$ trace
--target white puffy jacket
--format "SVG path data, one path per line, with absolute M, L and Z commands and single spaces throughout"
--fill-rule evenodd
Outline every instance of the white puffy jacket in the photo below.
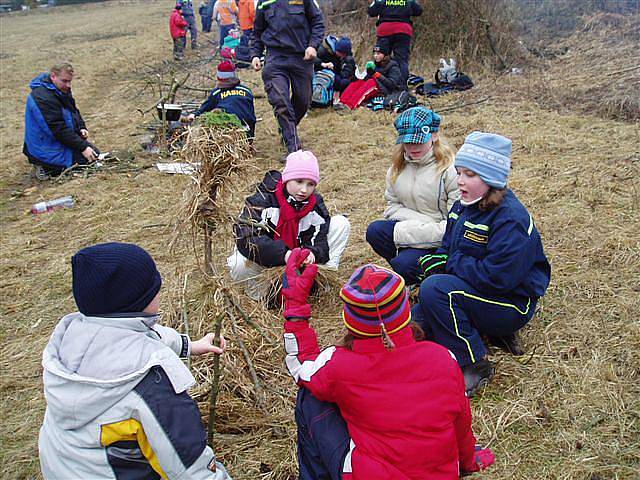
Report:
M 394 241 L 397 248 L 436 248 L 440 246 L 446 227 L 448 211 L 459 196 L 459 192 L 456 181 L 457 173 L 453 166 L 448 167 L 444 172 L 438 173 L 438 166 L 432 150 L 424 157 L 418 160 L 412 160 L 405 155 L 405 168 L 400 172 L 395 181 L 392 181 L 392 168 L 387 172 L 385 197 L 388 203 L 384 215 L 386 219 L 399 221 L 394 228 Z
M 89 317 L 79 313 L 72 313 L 59 321 L 43 353 L 44 387 L 47 406 L 39 438 L 39 453 L 42 472 L 45 479 L 117 479 L 122 478 L 159 479 L 230 480 L 226 471 L 215 459 L 213 451 L 206 444 L 206 436 L 197 406 L 186 391 L 196 381 L 178 356 L 190 354 L 189 338 L 170 328 L 156 325 L 157 316 L 113 317 Z

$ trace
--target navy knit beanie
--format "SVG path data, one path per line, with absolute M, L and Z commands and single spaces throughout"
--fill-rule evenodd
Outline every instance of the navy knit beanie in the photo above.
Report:
M 104 243 L 91 246 L 78 251 L 72 258 L 73 293 L 79 311 L 88 316 L 96 316 L 109 314 L 142 312 L 151 302 L 159 291 L 162 283 L 161 277 L 151 256 L 142 248 L 134 244 L 118 243 Z
M 335 51 L 338 52 L 348 55 L 352 55 L 352 45 L 351 40 L 347 37 L 343 37 L 338 40 L 336 44 Z

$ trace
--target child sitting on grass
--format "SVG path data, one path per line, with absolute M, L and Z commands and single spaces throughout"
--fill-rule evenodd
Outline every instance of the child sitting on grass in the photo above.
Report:
M 462 368 L 468 396 L 472 396 L 489 382 L 494 374 L 493 364 L 486 358 L 487 350 L 481 337 L 486 334 L 495 345 L 513 353 L 522 353 L 516 333 L 533 318 L 538 299 L 543 296 L 549 284 L 551 269 L 543 250 L 541 238 L 531 215 L 511 190 L 506 187 L 511 165 L 512 143 L 510 139 L 492 133 L 474 132 L 468 135 L 456 156 L 455 164 L 458 174 L 457 183 L 462 196 L 450 210 L 442 245 L 435 253 L 424 256 L 420 261 L 426 278 L 421 284 L 418 304 L 413 309 L 414 318 L 433 339 L 453 352 Z
M 47 407 L 39 438 L 39 456 L 43 476 L 48 479 L 78 478 L 89 479 L 146 478 L 231 480 L 225 469 L 216 459 L 212 450 L 206 443 L 206 435 L 197 405 L 186 391 L 196 381 L 179 357 L 209 353 L 222 354 L 226 345 L 222 338 L 221 348 L 214 346 L 212 333 L 195 342 L 172 329 L 157 324 L 161 277 L 151 256 L 136 244 L 104 243 L 80 250 L 72 257 L 73 293 L 79 311 L 63 317 L 56 327 L 43 353 L 44 387 Z
M 318 269 L 316 264 L 305 264 L 310 251 L 296 248 L 288 258 L 282 294 L 285 300 L 284 346 L 287 355 L 285 361 L 288 371 L 299 386 L 295 415 L 298 428 L 298 457 L 301 480 L 323 479 L 402 480 L 456 480 L 460 473 L 478 472 L 494 463 L 493 453 L 476 445 L 469 402 L 464 392 L 464 381 L 459 367 L 450 352 L 441 346 L 423 339 L 422 331 L 412 324 L 408 297 L 402 277 L 390 270 L 370 264 L 358 268 L 343 287 L 340 294 L 344 302 L 342 317 L 348 332 L 339 345 L 320 350 L 315 332 L 310 324 L 311 308 L 307 300 Z
M 288 154 L 283 172 L 269 171 L 257 188 L 256 192 L 245 200 L 245 206 L 234 228 L 236 239 L 236 250 L 227 260 L 233 281 L 246 282 L 246 294 L 256 301 L 262 299 L 268 292 L 268 285 L 258 277 L 265 267 L 283 266 L 294 248 L 299 247 L 307 248 L 311 254 L 307 257 L 306 263 L 322 264 L 331 269 L 337 270 L 342 255 L 348 243 L 350 225 L 348 219 L 342 215 L 330 216 L 321 195 L 315 191 L 320 179 L 318 161 L 312 152 L 301 150 Z

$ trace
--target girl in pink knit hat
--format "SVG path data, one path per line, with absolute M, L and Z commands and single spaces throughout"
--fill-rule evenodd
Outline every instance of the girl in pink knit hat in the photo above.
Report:
M 311 251 L 306 260 L 307 264 L 318 264 L 336 270 L 348 242 L 350 227 L 349 221 L 342 215 L 330 216 L 322 196 L 315 191 L 320 179 L 318 160 L 312 152 L 299 150 L 288 155 L 283 172 L 273 170 L 267 172 L 262 182 L 257 185 L 256 192 L 245 199 L 245 206 L 234 228 L 236 248 L 227 261 L 233 281 L 246 282 L 246 293 L 252 299 L 259 300 L 267 294 L 268 286 L 259 276 L 264 268 L 284 265 L 294 248 L 302 247 Z

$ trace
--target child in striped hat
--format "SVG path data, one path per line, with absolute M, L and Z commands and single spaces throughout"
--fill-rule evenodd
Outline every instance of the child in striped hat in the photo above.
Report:
M 311 309 L 307 299 L 317 273 L 317 264 L 304 265 L 309 251 L 297 248 L 293 250 L 287 262 L 282 294 L 284 299 L 286 366 L 299 387 L 296 408 L 296 421 L 298 428 L 298 459 L 301 479 L 425 479 L 455 479 L 462 472 L 473 472 L 489 467 L 494 461 L 493 452 L 476 446 L 471 426 L 471 411 L 464 389 L 464 380 L 455 359 L 447 349 L 429 341 L 419 341 L 421 330 L 413 326 L 404 280 L 393 271 L 371 264 L 358 268 L 340 291 L 344 306 L 342 315 L 348 333 L 340 345 L 320 351 L 315 331 L 310 325 Z

